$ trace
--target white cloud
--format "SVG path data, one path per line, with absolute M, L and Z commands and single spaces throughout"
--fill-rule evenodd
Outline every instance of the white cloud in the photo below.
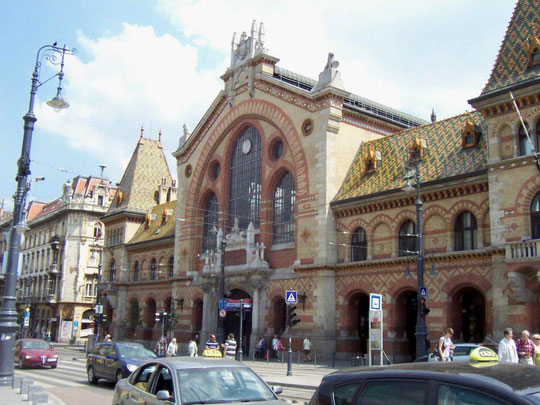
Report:
M 40 129 L 64 137 L 74 149 L 86 150 L 106 163 L 113 178 L 120 177 L 135 146 L 141 125 L 145 126 L 145 136 L 156 139 L 158 131 L 162 131 L 162 139 L 168 156 L 176 147 L 183 123 L 196 123 L 221 87 L 218 71 L 200 70 L 198 63 L 198 52 L 195 47 L 183 44 L 177 39 L 169 35 L 158 36 L 152 27 L 124 24 L 121 33 L 95 39 L 88 38 L 81 31 L 78 36 L 78 47 L 81 55 L 88 55 L 86 63 L 80 56 L 68 57 L 65 68 L 65 97 L 71 106 L 60 119 L 49 109 L 39 105 L 36 112 L 40 119 Z M 171 166 L 171 172 L 175 175 L 175 169 Z M 173 159 L 167 156 L 171 165 Z

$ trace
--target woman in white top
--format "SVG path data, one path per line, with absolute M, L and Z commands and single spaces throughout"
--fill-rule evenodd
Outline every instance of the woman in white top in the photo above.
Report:
M 440 338 L 439 341 L 438 349 L 443 361 L 452 361 L 451 353 L 455 347 L 450 337 L 454 334 L 453 328 L 447 328 L 445 335 Z
M 173 338 L 169 344 L 167 350 L 167 357 L 172 357 L 177 355 L 178 347 L 176 338 Z
M 193 357 L 197 357 L 198 355 L 198 349 L 196 341 L 193 339 L 191 339 L 188 344 L 188 348 L 189 356 Z

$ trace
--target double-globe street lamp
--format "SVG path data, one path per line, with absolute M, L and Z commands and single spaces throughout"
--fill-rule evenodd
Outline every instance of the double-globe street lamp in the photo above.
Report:
M 422 227 L 422 206 L 419 167 L 419 159 L 413 157 L 407 160 L 406 165 L 407 174 L 406 179 L 408 183 L 401 189 L 406 192 L 412 192 L 416 190 L 416 236 L 416 252 L 407 251 L 408 254 L 416 255 L 417 259 L 417 317 L 415 334 L 416 340 L 416 359 L 426 355 L 426 347 L 427 331 L 425 317 L 424 306 L 420 304 L 421 300 L 420 294 L 423 287 L 424 289 L 424 253 Z M 414 187 L 409 183 L 412 177 L 416 182 Z
M 5 291 L 0 312 L 0 386 L 11 385 L 14 373 L 14 353 L 15 335 L 18 328 L 15 304 L 16 297 L 17 271 L 22 231 L 24 224 L 24 215 L 28 178 L 30 174 L 30 155 L 32 135 L 36 118 L 33 111 L 36 93 L 39 87 L 55 77 L 59 78 L 56 96 L 46 103 L 57 111 L 69 107 L 69 104 L 64 101 L 61 96 L 64 60 L 65 54 L 74 54 L 77 50 L 56 46 L 56 42 L 52 45 L 46 45 L 40 48 L 37 53 L 34 71 L 32 75 L 29 106 L 28 112 L 24 116 L 24 129 L 21 156 L 18 161 L 18 170 L 16 178 L 17 188 L 14 198 L 14 208 L 8 246 L 8 253 Z M 41 64 L 44 59 L 55 65 L 60 65 L 60 71 L 41 83 L 39 79 Z

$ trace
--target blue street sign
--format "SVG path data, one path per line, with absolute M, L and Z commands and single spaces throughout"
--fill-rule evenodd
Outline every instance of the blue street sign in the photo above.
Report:
M 225 298 L 219 298 L 218 307 L 219 310 L 226 310 L 227 308 L 227 299 Z
M 297 291 L 295 290 L 286 290 L 285 299 L 286 303 L 289 304 L 296 304 L 297 302 Z
M 382 296 L 383 295 L 379 294 L 370 293 L 370 310 L 381 310 L 382 308 Z
M 419 292 L 420 297 L 425 297 L 423 298 L 427 297 L 427 288 L 425 286 L 421 286 L 420 289 L 420 294 Z

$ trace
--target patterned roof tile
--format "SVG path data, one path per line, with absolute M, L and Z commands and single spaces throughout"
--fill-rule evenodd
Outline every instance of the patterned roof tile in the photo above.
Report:
M 529 40 L 540 35 L 540 0 L 519 0 L 515 8 L 504 39 L 502 43 L 494 66 L 489 79 L 481 94 L 483 95 L 498 90 L 523 81 L 540 77 L 540 65 L 528 67 L 529 53 Z
M 463 174 L 475 172 L 483 168 L 487 157 L 485 134 L 481 135 L 477 146 L 464 149 L 462 145 L 462 131 L 465 127 L 466 121 L 470 120 L 477 125 L 481 125 L 483 121 L 480 112 L 470 112 L 455 117 L 407 130 L 379 139 L 364 143 L 360 148 L 339 191 L 333 201 L 338 202 L 385 191 L 397 190 L 404 185 L 405 167 L 405 162 L 409 145 L 415 137 L 428 140 L 428 149 L 425 156 L 419 165 L 422 183 L 451 177 Z M 366 158 L 371 151 L 380 151 L 382 159 L 378 168 L 372 173 L 366 172 Z
M 142 224 L 128 244 L 131 244 L 150 241 L 167 237 L 173 237 L 175 232 L 176 210 L 177 201 L 173 200 L 160 205 L 155 205 L 148 214 L 148 219 L 155 218 L 150 221 L 146 221 Z

